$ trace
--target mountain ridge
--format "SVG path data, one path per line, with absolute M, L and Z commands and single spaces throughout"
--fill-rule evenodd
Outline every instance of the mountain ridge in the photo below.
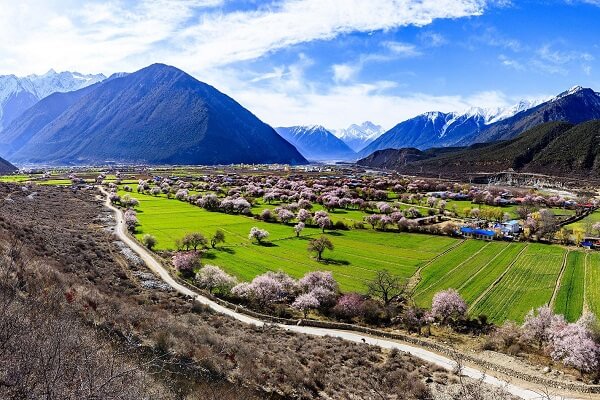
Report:
M 600 120 L 593 120 L 577 124 L 559 121 L 548 122 L 537 126 L 512 139 L 488 143 L 473 144 L 467 147 L 445 148 L 436 148 L 424 150 L 412 149 L 390 149 L 380 150 L 357 162 L 360 166 L 385 169 L 393 169 L 401 173 L 421 175 L 444 176 L 463 176 L 469 173 L 495 173 L 505 171 L 527 172 L 561 176 L 600 177 Z M 407 160 L 407 153 L 411 158 Z
M 487 110 L 479 108 L 472 108 L 463 113 L 427 112 L 401 122 L 386 132 L 359 153 L 359 157 L 365 157 L 374 151 L 389 148 L 401 148 L 414 147 L 422 150 L 438 147 L 467 146 L 474 143 L 481 143 L 514 138 L 519 134 L 541 123 L 560 120 L 578 123 L 593 119 L 600 118 L 600 94 L 580 86 L 576 86 L 553 97 L 529 101 L 522 101 L 511 107 Z M 588 97 L 588 102 L 577 101 L 582 97 Z M 578 115 L 577 109 L 587 110 Z
M 271 128 L 228 96 L 176 68 L 162 64 L 154 64 L 135 72 L 108 79 L 87 90 L 65 93 L 55 113 L 36 119 L 14 121 L 0 136 L 0 143 L 11 145 L 18 142 L 20 146 L 4 155 L 18 163 L 74 165 L 116 163 L 181 164 L 281 163 L 302 164 L 307 162 L 294 147 L 282 138 Z M 43 114 L 42 105 L 32 107 L 27 116 Z
M 358 152 L 378 138 L 380 135 L 384 133 L 383 127 L 370 121 L 365 121 L 359 125 L 360 124 L 351 124 L 348 128 L 342 129 L 334 129 L 330 130 L 334 135 L 346 143 L 353 151 Z
M 25 77 L 18 77 L 14 75 L 4 75 L 0 76 L 0 131 L 7 127 L 12 121 L 20 116 L 24 112 L 39 101 L 54 93 L 61 92 L 67 92 L 78 90 L 106 79 L 103 74 L 92 74 L 86 75 L 75 72 L 71 72 L 67 71 L 58 73 L 52 70 L 43 75 L 29 75 Z

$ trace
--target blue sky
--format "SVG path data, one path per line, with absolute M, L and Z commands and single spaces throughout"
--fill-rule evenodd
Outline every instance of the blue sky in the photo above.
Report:
M 578 84 L 600 90 L 600 0 L 418 0 L 281 0 L 277 1 L 179 0 L 80 2 L 72 0 L 20 1 L 0 0 L 3 12 L 0 16 L 0 34 L 4 42 L 0 49 L 0 73 L 22 75 L 45 72 L 49 69 L 110 73 L 118 71 L 133 71 L 154 62 L 164 62 L 178 67 L 226 92 L 271 125 L 318 124 L 337 129 L 367 119 L 389 128 L 396 123 L 425 111 L 460 111 L 472 106 L 493 107 L 508 106 L 522 99 L 548 97 Z

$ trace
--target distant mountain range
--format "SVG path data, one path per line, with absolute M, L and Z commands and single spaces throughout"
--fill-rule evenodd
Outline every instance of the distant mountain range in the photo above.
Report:
M 0 131 L 7 127 L 13 120 L 21 115 L 26 110 L 42 99 L 56 92 L 68 92 L 80 89 L 98 82 L 102 81 L 107 78 L 102 74 L 92 75 L 85 75 L 75 72 L 62 72 L 58 73 L 53 70 L 51 70 L 43 75 L 31 75 L 24 77 L 17 77 L 14 75 L 8 75 L 0 76 Z
M 346 143 L 353 151 L 358 152 L 378 138 L 381 135 L 386 131 L 379 125 L 377 125 L 369 121 L 366 121 L 359 125 L 353 124 L 345 129 L 330 130 L 334 135 Z
M 475 144 L 468 147 L 430 149 L 422 151 L 414 148 L 380 150 L 358 161 L 359 165 L 376 168 L 394 169 L 402 173 L 419 175 L 464 177 L 468 173 L 491 173 L 510 170 L 564 176 L 591 177 L 600 177 L 600 121 L 594 120 L 575 125 L 567 122 L 548 122 L 539 125 L 510 140 L 481 144 Z
M 311 126 L 278 127 L 274 129 L 285 139 L 297 148 L 302 155 L 309 160 L 317 161 L 354 160 L 357 154 L 344 142 L 322 126 L 315 125 Z
M 600 118 L 600 94 L 591 89 L 576 86 L 543 103 L 520 112 L 510 117 L 494 123 L 488 126 L 484 130 L 465 137 L 456 144 L 465 145 L 511 139 L 525 131 L 545 122 L 558 121 L 565 121 L 575 124 Z
M 155 64 L 131 74 L 120 74 L 82 89 L 66 93 L 54 93 L 31 107 L 0 133 L 0 154 L 13 162 L 23 164 L 76 165 L 116 163 L 187 164 L 273 163 L 302 164 L 308 162 L 292 145 L 278 135 L 274 130 L 232 99 L 213 87 L 199 81 L 179 69 L 161 64 Z
M 356 160 L 385 149 L 404 149 L 399 152 L 378 152 L 369 160 L 390 169 L 417 163 L 473 144 L 510 140 L 543 123 L 561 121 L 576 124 L 600 118 L 600 93 L 577 86 L 552 98 L 538 101 L 523 101 L 511 107 L 494 109 L 473 108 L 464 113 L 428 112 L 402 122 L 384 133 L 382 127 L 368 121 L 338 130 L 329 130 L 319 125 L 271 128 L 232 99 L 210 86 L 173 67 L 156 64 L 131 74 L 119 73 L 107 78 L 103 74 L 85 75 L 74 72 L 56 72 L 52 70 L 42 76 L 32 75 L 22 78 L 12 75 L 0 76 L 0 156 L 19 164 L 73 165 L 115 163 L 182 164 L 277 163 L 303 164 L 309 159 L 315 161 Z
M 380 136 L 365 148 L 358 152 L 359 157 L 365 157 L 375 151 L 390 148 L 411 148 L 426 149 L 436 147 L 443 147 L 474 143 L 478 134 L 505 120 L 537 106 L 544 101 L 522 101 L 511 107 L 494 109 L 472 108 L 464 113 L 451 112 L 447 113 L 434 111 L 422 114 L 398 124 Z

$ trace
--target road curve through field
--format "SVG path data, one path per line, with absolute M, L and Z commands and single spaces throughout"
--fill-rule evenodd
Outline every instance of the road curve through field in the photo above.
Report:
M 115 233 L 119 239 L 129 246 L 145 263 L 149 269 L 159 276 L 166 283 L 179 293 L 188 296 L 209 307 L 214 311 L 228 316 L 244 323 L 259 326 L 268 325 L 264 321 L 235 311 L 225 307 L 197 293 L 177 282 L 155 257 L 144 247 L 128 235 L 122 211 L 112 205 L 104 188 L 100 188 L 105 198 L 105 205 L 115 213 L 116 222 Z M 425 349 L 390 339 L 386 339 L 355 332 L 323 328 L 290 325 L 274 324 L 269 325 L 275 325 L 282 329 L 299 333 L 317 336 L 324 336 L 337 337 L 346 340 L 359 343 L 366 343 L 388 349 L 395 348 L 448 370 L 454 370 L 456 362 L 446 357 Z M 516 384 L 497 378 L 475 368 L 465 366 L 462 370 L 463 375 L 476 379 L 481 379 L 486 383 L 494 386 L 501 387 L 515 396 L 528 400 L 541 399 L 548 399 L 547 395 L 537 392 L 533 386 L 526 388 L 526 382 Z M 557 400 L 566 398 L 561 396 L 550 397 Z

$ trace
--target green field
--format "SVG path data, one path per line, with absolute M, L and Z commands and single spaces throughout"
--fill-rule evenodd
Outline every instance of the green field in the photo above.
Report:
M 567 228 L 572 229 L 576 229 L 581 230 L 585 232 L 586 230 L 591 229 L 592 225 L 600 221 L 600 211 L 595 211 L 589 215 L 581 220 L 568 225 L 567 224 Z M 589 232 L 595 234 L 598 232 Z
M 408 279 L 418 271 L 419 280 L 414 292 L 417 305 L 429 307 L 434 293 L 449 288 L 456 288 L 469 304 L 471 315 L 486 314 L 491 321 L 499 323 L 507 319 L 521 321 L 529 309 L 549 303 L 556 286 L 566 252 L 565 248 L 532 243 L 487 242 L 417 234 L 377 231 L 370 229 L 326 232 L 336 249 L 324 254 L 325 262 L 318 262 L 306 251 L 309 239 L 321 235 L 321 230 L 314 228 L 306 228 L 299 239 L 294 235 L 293 224 L 267 223 L 245 216 L 211 212 L 178 200 L 132 193 L 141 203 L 137 209 L 140 225 L 136 233 L 137 238 L 148 232 L 158 239 L 157 250 L 175 250 L 175 241 L 188 232 L 199 231 L 208 237 L 221 228 L 226 234 L 226 243 L 215 250 L 209 250 L 202 262 L 218 265 L 242 280 L 249 280 L 263 272 L 283 270 L 296 278 L 311 270 L 331 270 L 343 291 L 366 291 L 365 282 L 381 269 L 387 269 L 401 277 Z M 556 307 L 570 319 L 576 318 L 582 311 L 583 275 L 582 268 L 585 252 L 571 251 L 555 303 Z M 590 308 L 600 315 L 600 296 L 597 289 L 600 282 L 600 255 L 594 254 L 589 257 L 586 279 L 586 298 Z M 270 236 L 267 245 L 256 245 L 246 236 L 253 225 L 269 231 Z M 343 210 L 333 216 L 342 219 L 354 219 L 360 211 Z M 252 211 L 257 214 L 265 205 L 259 203 Z
M 515 262 L 511 265 L 506 274 L 482 299 L 473 306 L 472 311 L 474 315 L 484 314 L 491 320 L 497 322 L 509 319 L 521 322 L 525 314 L 532 308 L 536 308 L 548 303 L 552 296 L 562 265 L 563 258 L 566 250 L 561 247 L 535 244 L 528 244 L 526 249 L 520 253 Z
M 586 276 L 585 285 L 585 300 L 590 312 L 596 313 L 594 314 L 600 317 L 600 253 L 590 253 L 585 261 Z
M 503 253 L 512 254 L 517 252 L 511 249 L 519 247 L 519 245 L 508 245 L 502 242 L 467 241 L 463 246 L 455 249 L 449 254 L 437 260 L 422 271 L 422 279 L 417 287 L 415 299 L 417 303 L 423 306 L 429 306 L 433 295 L 439 291 L 451 288 L 457 289 L 466 300 L 470 302 L 475 300 L 493 281 L 496 277 L 500 275 L 510 261 Z
M 574 322 L 581 316 L 583 308 L 584 300 L 585 266 L 585 259 L 587 255 L 582 252 L 569 252 L 566 267 L 563 274 L 559 290 L 556 297 L 554 305 L 554 309 L 556 313 L 563 314 L 569 322 Z
M 423 264 L 455 244 L 458 240 L 445 237 L 433 237 L 415 234 L 378 232 L 371 229 L 327 232 L 335 247 L 334 251 L 325 253 L 325 263 L 320 263 L 313 259 L 307 251 L 308 240 L 321 234 L 320 229 L 306 228 L 300 238 L 296 238 L 292 225 L 262 222 L 249 217 L 207 211 L 180 201 L 140 194 L 134 194 L 141 203 L 137 210 L 140 226 L 135 234 L 138 238 L 149 232 L 158 239 L 157 250 L 175 250 L 175 241 L 188 232 L 198 231 L 209 237 L 217 229 L 222 229 L 226 235 L 226 243 L 217 250 L 209 251 L 204 261 L 222 267 L 242 280 L 251 280 L 255 275 L 269 271 L 283 270 L 298 278 L 309 271 L 324 269 L 331 270 L 343 290 L 365 291 L 364 282 L 374 276 L 376 270 L 385 269 L 407 279 Z M 269 245 L 260 246 L 248 240 L 248 232 L 254 225 L 270 232 Z

